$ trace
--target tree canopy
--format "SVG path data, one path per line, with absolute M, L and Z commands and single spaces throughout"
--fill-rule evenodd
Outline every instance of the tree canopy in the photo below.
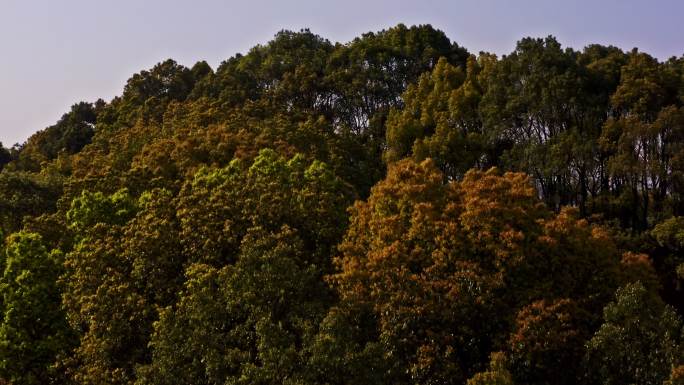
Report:
M 203 61 L 188 67 L 170 59 L 134 74 L 112 100 L 75 103 L 55 124 L 37 132 L 22 144 L 0 148 L 0 384 L 289 384 L 293 385 L 404 384 L 635 384 L 676 385 L 684 382 L 684 56 L 662 61 L 644 52 L 594 44 L 579 50 L 563 46 L 554 36 L 522 38 L 510 54 L 470 53 L 431 25 L 399 25 L 342 43 L 332 42 L 308 30 L 278 32 L 272 40 L 222 61 L 215 69 Z

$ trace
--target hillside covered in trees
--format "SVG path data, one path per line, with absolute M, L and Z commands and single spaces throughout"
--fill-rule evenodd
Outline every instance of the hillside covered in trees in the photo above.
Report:
M 684 56 L 662 61 L 636 49 L 626 52 L 613 46 L 591 45 L 579 51 L 562 47 L 555 38 L 523 38 L 509 55 L 473 54 L 430 26 L 399 26 L 335 44 L 306 30 L 279 32 L 271 41 L 223 61 L 215 70 L 203 61 L 186 68 L 170 59 L 130 77 L 118 98 L 75 104 L 56 124 L 34 134 L 24 144 L 0 150 L 0 384 L 260 384 L 315 385 L 397 384 L 540 385 L 545 384 L 684 385 Z

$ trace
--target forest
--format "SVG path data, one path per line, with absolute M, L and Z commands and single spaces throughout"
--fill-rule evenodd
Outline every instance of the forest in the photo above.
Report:
M 216 69 L 201 61 L 188 68 L 170 59 L 131 76 L 118 97 L 75 104 L 53 125 L 35 133 L 23 144 L 0 146 L 0 384 L 168 385 L 377 385 L 546 385 L 684 385 L 684 55 L 663 61 L 644 52 L 596 44 L 578 50 L 565 47 L 554 37 L 520 39 L 511 54 L 471 53 L 431 25 L 399 26 L 364 34 L 347 43 L 334 43 L 307 30 L 278 32 L 271 41 L 224 60 Z

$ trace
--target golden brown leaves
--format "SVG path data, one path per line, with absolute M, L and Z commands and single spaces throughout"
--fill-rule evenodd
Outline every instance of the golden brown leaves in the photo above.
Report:
M 507 337 L 508 320 L 505 315 L 536 300 L 549 299 L 551 306 L 539 301 L 542 313 L 548 310 L 559 324 L 560 329 L 575 333 L 574 321 L 564 309 L 576 300 L 583 306 L 602 306 L 615 289 L 618 257 L 612 242 L 602 231 L 594 229 L 585 220 L 578 220 L 576 210 L 564 210 L 555 216 L 541 204 L 529 177 L 520 173 L 500 173 L 496 170 L 467 172 L 462 182 L 445 183 L 442 175 L 430 160 L 419 163 L 404 159 L 389 169 L 387 178 L 375 186 L 366 202 L 357 202 L 351 210 L 350 227 L 340 247 L 341 257 L 335 260 L 340 272 L 330 277 L 345 304 L 372 309 L 377 317 L 377 332 L 389 359 L 397 365 L 407 368 L 411 381 L 440 381 L 447 378 L 468 378 L 475 363 L 481 363 L 495 346 Z M 523 322 L 537 322 L 534 306 L 521 315 Z

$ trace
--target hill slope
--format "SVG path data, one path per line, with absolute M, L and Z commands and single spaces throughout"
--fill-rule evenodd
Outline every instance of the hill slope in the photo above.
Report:
M 674 384 L 683 379 L 684 349 L 682 330 L 684 262 L 684 57 L 661 62 L 645 53 L 592 44 L 580 51 L 562 47 L 555 38 L 523 38 L 511 55 L 471 54 L 431 26 L 398 26 L 337 44 L 307 31 L 280 31 L 273 40 L 227 60 L 214 70 L 204 61 L 187 68 L 170 59 L 132 76 L 116 99 L 75 104 L 57 123 L 35 134 L 22 146 L 0 150 L 0 229 L 3 235 L 0 288 L 0 378 L 14 384 L 72 383 L 85 384 L 426 384 L 553 383 Z

